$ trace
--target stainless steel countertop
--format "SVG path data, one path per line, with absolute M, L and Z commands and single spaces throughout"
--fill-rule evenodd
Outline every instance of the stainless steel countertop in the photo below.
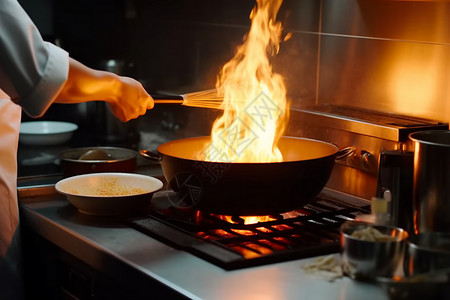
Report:
M 125 282 L 135 289 L 151 294 L 154 289 L 166 290 L 168 296 L 183 296 L 193 299 L 362 299 L 388 299 L 380 287 L 373 285 L 354 281 L 346 277 L 330 282 L 322 278 L 305 273 L 301 266 L 315 261 L 316 258 L 303 259 L 231 271 L 227 271 L 186 252 L 175 249 L 121 223 L 114 219 L 88 216 L 81 214 L 61 196 L 56 193 L 52 184 L 30 189 L 24 188 L 19 189 L 19 198 L 23 220 L 38 234 L 94 268 L 106 272 L 114 278 Z

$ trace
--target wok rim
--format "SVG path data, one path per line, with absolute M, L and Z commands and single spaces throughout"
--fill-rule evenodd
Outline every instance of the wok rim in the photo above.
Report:
M 334 148 L 334 152 L 328 155 L 320 156 L 315 158 L 309 159 L 304 159 L 294 160 L 275 162 L 232 162 L 212 161 L 202 160 L 189 158 L 185 158 L 168 154 L 166 154 L 161 151 L 161 147 L 167 146 L 169 144 L 175 142 L 181 142 L 190 140 L 205 139 L 210 139 L 210 136 L 198 136 L 196 137 L 192 137 L 173 140 L 160 145 L 156 148 L 158 153 L 161 158 L 166 157 L 177 159 L 181 159 L 186 161 L 207 163 L 212 164 L 222 164 L 247 165 L 265 165 L 269 164 L 274 165 L 280 164 L 295 163 L 310 161 L 318 160 L 330 157 L 336 156 L 339 152 L 339 148 L 334 144 L 325 141 L 309 138 L 290 136 L 282 136 L 281 139 L 286 139 L 303 140 L 315 142 L 315 143 L 329 146 Z

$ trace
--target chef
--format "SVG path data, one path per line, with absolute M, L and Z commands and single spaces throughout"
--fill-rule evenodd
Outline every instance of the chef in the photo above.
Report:
M 77 103 L 91 101 L 104 101 L 108 103 L 114 115 L 124 122 L 144 114 L 155 105 L 153 100 L 136 80 L 111 73 L 92 69 L 69 57 L 67 52 L 43 40 L 35 25 L 16 0 L 0 0 L 0 7 L 0 299 L 19 299 L 23 297 L 23 291 L 19 225 L 17 193 L 17 150 L 22 108 L 31 117 L 41 117 L 52 103 Z

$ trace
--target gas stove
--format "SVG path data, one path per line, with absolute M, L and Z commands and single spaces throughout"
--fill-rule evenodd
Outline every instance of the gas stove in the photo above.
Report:
M 397 177 L 393 176 L 392 170 L 396 166 L 388 165 L 390 160 L 379 159 L 395 152 L 410 158 L 411 144 L 408 138 L 408 134 L 415 131 L 448 128 L 448 124 L 435 121 L 403 116 L 399 116 L 345 107 L 327 106 L 319 106 L 312 108 L 292 111 L 291 122 L 296 125 L 288 129 L 288 134 L 322 140 L 336 144 L 341 150 L 338 156 L 334 170 L 326 188 L 314 199 L 307 204 L 292 211 L 248 222 L 249 217 L 216 215 L 193 210 L 176 208 L 166 205 L 161 209 L 154 209 L 144 216 L 128 220 L 132 227 L 152 237 L 202 258 L 227 270 L 237 269 L 339 252 L 340 246 L 340 238 L 339 227 L 344 221 L 356 219 L 358 215 L 370 213 L 370 199 L 388 188 L 392 191 L 392 201 L 401 202 L 407 193 L 403 187 L 392 186 L 399 176 L 409 178 L 408 168 L 402 165 L 403 171 L 395 173 Z M 152 200 L 159 205 L 174 196 L 161 193 Z M 383 184 L 383 191 L 377 184 Z M 380 174 L 386 176 L 380 179 Z
M 291 113 L 291 123 L 285 135 L 314 138 L 333 143 L 341 149 L 347 149 L 336 163 L 330 181 L 320 194 L 307 204 L 290 212 L 270 216 L 256 223 L 246 224 L 246 218 L 239 216 L 220 216 L 179 208 L 175 209 L 165 204 L 171 189 L 155 193 L 150 209 L 135 216 L 118 219 L 93 217 L 81 214 L 60 195 L 56 194 L 53 185 L 41 182 L 41 178 L 19 178 L 18 184 L 23 228 L 49 241 L 58 253 L 66 253 L 71 259 L 62 261 L 70 276 L 82 274 L 89 294 L 97 286 L 99 270 L 114 284 L 108 284 L 108 291 L 114 286 L 138 293 L 145 298 L 150 293 L 156 297 L 184 296 L 191 299 L 207 299 L 216 297 L 219 292 L 224 298 L 246 299 L 250 297 L 289 298 L 332 298 L 338 295 L 343 299 L 359 299 L 370 293 L 372 299 L 386 299 L 380 287 L 351 281 L 345 277 L 332 283 L 312 277 L 300 267 L 313 261 L 314 257 L 340 251 L 339 227 L 344 222 L 369 213 L 370 196 L 375 196 L 380 169 L 391 167 L 393 174 L 402 168 L 388 165 L 389 161 L 379 161 L 385 151 L 410 152 L 406 132 L 435 128 L 449 128 L 447 124 L 377 114 L 375 119 L 367 112 L 356 112 L 330 107 L 323 108 L 296 110 Z M 38 262 L 59 256 L 49 254 L 48 248 L 38 253 L 39 247 L 28 246 L 32 260 Z M 136 172 L 157 177 L 162 176 L 160 166 L 138 167 Z M 41 275 L 52 262 L 35 269 L 40 273 L 34 278 L 49 278 Z M 394 192 L 392 201 L 401 201 Z M 385 184 L 397 181 L 393 178 Z
M 210 262 L 226 270 L 231 270 L 339 252 L 340 246 L 340 236 L 339 227 L 344 221 L 356 219 L 358 215 L 369 213 L 369 202 L 360 198 L 345 196 L 332 191 L 326 190 L 309 203 L 301 208 L 288 212 L 276 215 L 252 217 L 218 215 L 194 210 L 189 210 L 170 207 L 158 210 L 153 209 L 143 216 L 129 218 L 128 223 L 132 227 L 177 249 L 186 251 Z M 166 191 L 155 194 L 154 203 L 160 203 L 166 201 L 168 197 Z

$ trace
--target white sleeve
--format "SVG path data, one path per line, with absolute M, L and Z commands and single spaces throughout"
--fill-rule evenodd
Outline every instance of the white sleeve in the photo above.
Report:
M 38 30 L 24 10 L 16 0 L 0 0 L 0 88 L 7 93 L 14 102 L 22 107 L 26 113 L 33 117 L 39 117 L 44 113 L 54 100 L 66 80 L 68 75 L 69 63 L 68 53 L 60 48 L 43 40 Z

